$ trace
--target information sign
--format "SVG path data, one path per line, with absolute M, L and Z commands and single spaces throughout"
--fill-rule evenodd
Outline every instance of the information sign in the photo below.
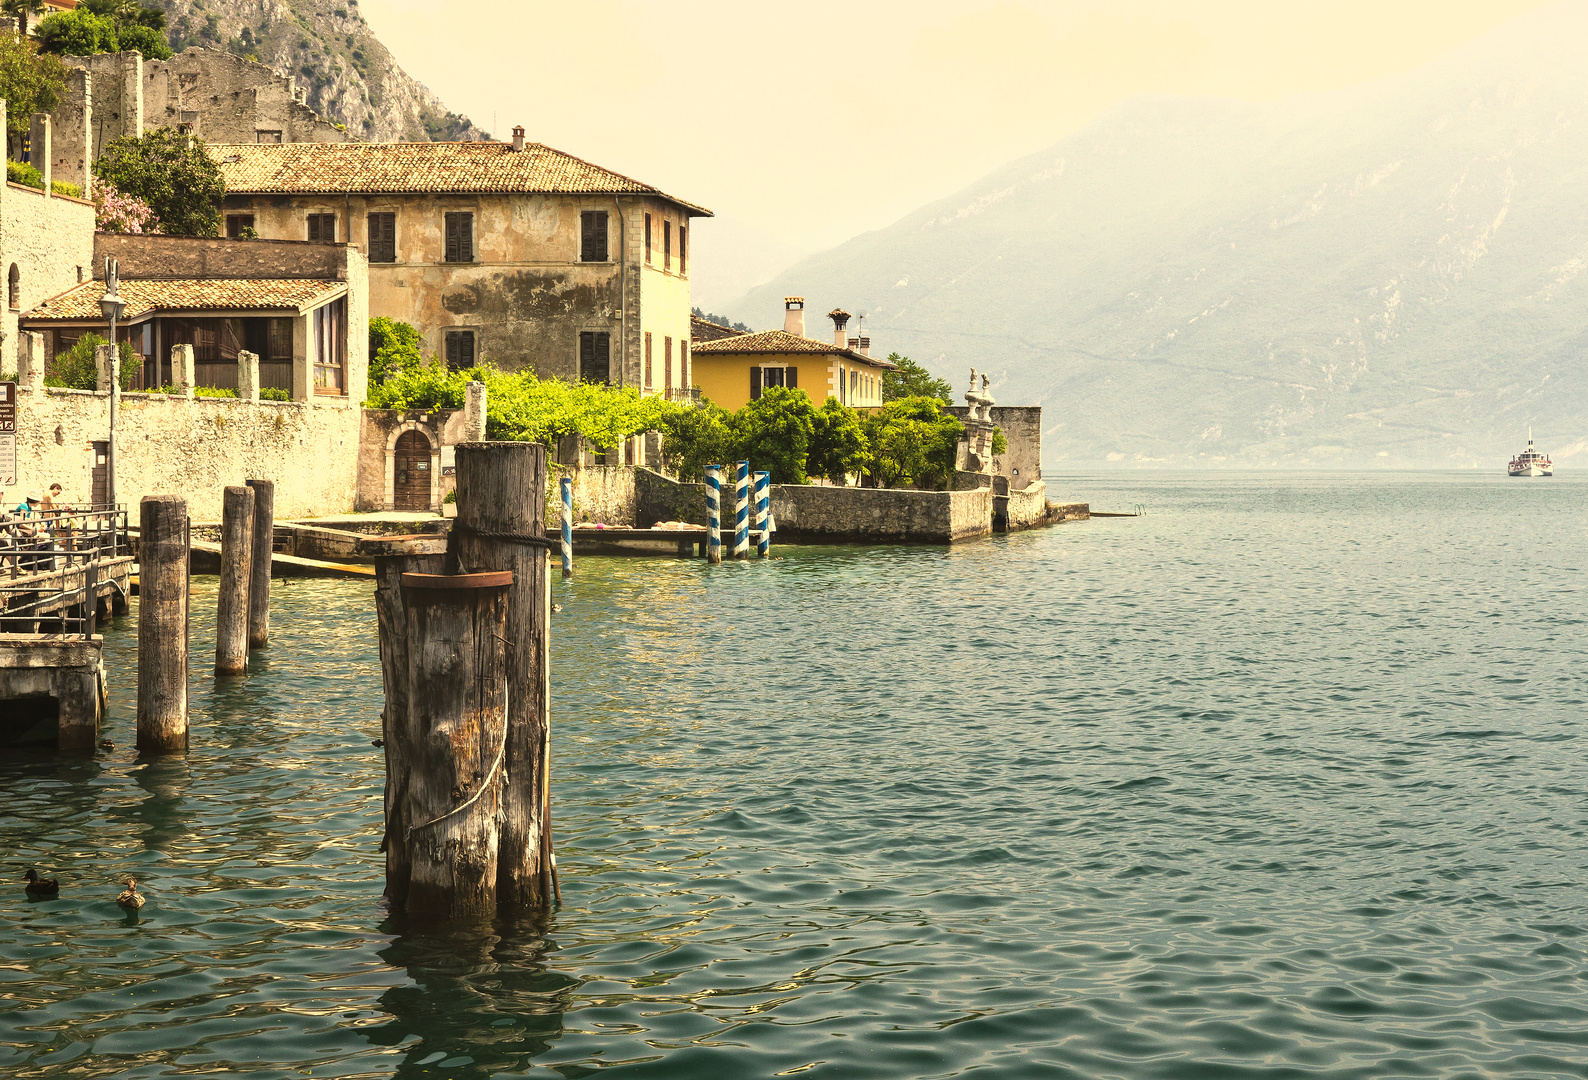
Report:
M 17 383 L 13 382 L 0 383 L 0 488 L 14 487 L 17 482 L 16 426 L 17 416 Z

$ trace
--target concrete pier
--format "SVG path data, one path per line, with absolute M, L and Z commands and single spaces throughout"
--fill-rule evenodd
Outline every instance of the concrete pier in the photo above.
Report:
M 9 634 L 0 638 L 0 746 L 54 748 L 65 751 L 92 752 L 97 746 L 104 705 L 102 638 L 70 638 L 40 634 Z

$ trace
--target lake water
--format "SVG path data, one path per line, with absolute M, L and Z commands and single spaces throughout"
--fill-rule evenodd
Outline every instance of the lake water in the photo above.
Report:
M 1377 476 L 1130 475 L 1052 480 L 1051 494 L 1148 516 L 1079 523 L 952 548 L 782 548 L 771 562 L 709 567 L 698 561 L 584 559 L 553 620 L 555 809 L 564 906 L 542 925 L 482 926 L 437 936 L 397 935 L 381 911 L 379 674 L 367 583 L 277 583 L 273 646 L 247 679 L 212 681 L 213 578 L 195 583 L 193 745 L 186 756 L 140 761 L 133 750 L 134 631 L 128 619 L 109 632 L 114 748 L 87 762 L 38 757 L 1 763 L 0 1074 L 12 1077 L 713 1077 L 1588 1077 L 1588 768 L 1583 726 L 1588 698 L 1588 482 L 1448 474 Z M 20 877 L 30 864 L 64 881 L 61 900 L 26 901 Z M 144 880 L 148 906 L 134 924 L 112 901 L 127 873 Z

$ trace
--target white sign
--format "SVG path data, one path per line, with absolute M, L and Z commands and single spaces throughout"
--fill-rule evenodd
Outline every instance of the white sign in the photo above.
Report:
M 17 482 L 16 425 L 17 415 L 17 384 L 13 382 L 0 383 L 0 488 L 14 487 Z

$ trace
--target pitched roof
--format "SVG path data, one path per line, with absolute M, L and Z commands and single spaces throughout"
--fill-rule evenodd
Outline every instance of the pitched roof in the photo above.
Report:
M 199 279 L 145 280 L 122 280 L 117 291 L 127 305 L 121 319 L 128 322 L 163 310 L 310 310 L 343 294 L 348 286 L 343 281 L 294 279 Z M 90 280 L 44 302 L 21 316 L 23 322 L 103 320 L 99 303 L 106 285 L 101 281 Z
M 744 336 L 748 331 L 738 330 L 692 315 L 690 326 L 690 335 L 692 344 L 697 344 L 729 337 Z
M 692 355 L 697 356 L 752 354 L 780 354 L 799 353 L 837 355 L 884 369 L 895 369 L 897 365 L 886 359 L 865 355 L 854 350 L 839 347 L 833 344 L 795 335 L 782 330 L 770 330 L 757 333 L 737 335 L 692 345 Z
M 219 166 L 228 194 L 298 193 L 497 193 L 646 194 L 668 199 L 697 216 L 712 216 L 710 211 L 663 193 L 654 187 L 541 144 L 527 143 L 521 152 L 504 142 L 209 144 L 207 148 Z

